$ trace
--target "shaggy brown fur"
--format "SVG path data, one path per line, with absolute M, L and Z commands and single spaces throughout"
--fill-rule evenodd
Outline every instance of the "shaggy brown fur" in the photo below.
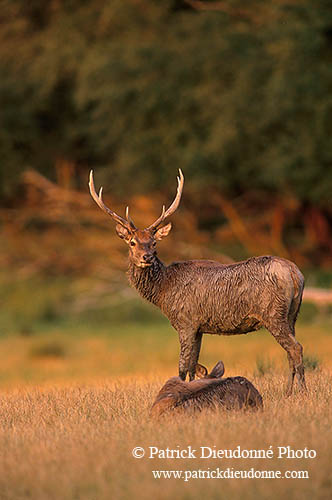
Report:
M 156 242 L 167 236 L 171 229 L 171 223 L 159 228 L 162 222 L 175 211 L 179 203 L 183 184 L 183 177 L 181 172 L 177 196 L 168 211 L 163 210 L 161 217 L 146 229 L 139 230 L 128 216 L 126 220 L 117 215 L 104 205 L 100 194 L 95 193 L 92 176 L 90 180 L 90 191 L 97 204 L 117 222 L 116 232 L 129 246 L 129 264 L 128 275 L 129 281 L 142 297 L 159 307 L 178 333 L 180 344 L 179 377 L 184 381 L 189 373 L 189 380 L 194 380 L 203 334 L 233 335 L 244 334 L 265 327 L 286 351 L 290 369 L 287 390 L 289 396 L 292 391 L 294 377 L 296 373 L 301 389 L 306 390 L 304 371 L 302 347 L 295 337 L 295 323 L 301 303 L 304 284 L 303 276 L 295 264 L 285 259 L 271 256 L 254 257 L 242 262 L 226 265 L 212 261 L 193 260 L 173 263 L 167 266 L 157 257 Z
M 229 410 L 252 409 L 263 408 L 263 401 L 261 396 L 257 390 L 250 381 L 243 377 L 234 377 L 222 378 L 224 371 L 224 365 L 220 360 L 208 375 L 206 368 L 201 365 L 197 365 L 196 373 L 201 379 L 188 382 L 183 381 L 180 377 L 173 377 L 168 380 L 159 392 L 151 409 L 151 416 L 156 417 L 163 415 L 167 413 L 181 410 L 186 411 L 190 410 L 195 411 L 201 411 L 208 408 L 223 408 Z

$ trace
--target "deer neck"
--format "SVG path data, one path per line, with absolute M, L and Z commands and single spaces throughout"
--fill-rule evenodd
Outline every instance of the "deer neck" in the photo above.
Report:
M 156 256 L 151 266 L 144 268 L 137 267 L 130 260 L 127 274 L 130 283 L 139 293 L 142 297 L 158 306 L 160 299 L 160 295 L 166 267 L 157 256 Z

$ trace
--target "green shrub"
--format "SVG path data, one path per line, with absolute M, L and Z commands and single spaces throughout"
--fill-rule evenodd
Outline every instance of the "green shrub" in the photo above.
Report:
M 256 362 L 256 366 L 255 375 L 258 376 L 263 376 L 267 374 L 273 373 L 274 369 L 274 362 L 269 359 L 268 359 L 261 357 L 257 357 Z
M 52 358 L 50 357 L 59 358 L 64 358 L 67 354 L 65 346 L 60 341 L 54 340 L 45 340 L 33 346 L 30 351 L 30 356 L 37 358 Z
M 320 362 L 318 358 L 312 355 L 306 355 L 303 357 L 303 361 L 304 365 L 306 371 L 312 371 L 317 370 L 320 366 Z

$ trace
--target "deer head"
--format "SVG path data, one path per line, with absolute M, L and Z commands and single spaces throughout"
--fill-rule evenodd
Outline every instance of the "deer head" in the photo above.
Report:
M 224 374 L 225 369 L 222 361 L 218 361 L 218 362 L 209 374 L 208 371 L 206 367 L 198 363 L 197 362 L 196 369 L 196 376 L 201 379 L 205 378 L 212 379 L 217 378 L 215 379 L 221 378 Z
M 95 189 L 93 177 L 93 171 L 90 172 L 89 187 L 91 196 L 97 204 L 104 212 L 112 217 L 116 222 L 116 231 L 119 237 L 125 241 L 129 247 L 129 253 L 130 259 L 137 267 L 144 268 L 152 265 L 156 254 L 156 242 L 167 236 L 171 229 L 171 223 L 161 227 L 164 221 L 175 212 L 179 205 L 182 193 L 184 182 L 184 177 L 181 170 L 179 169 L 177 192 L 174 200 L 167 210 L 163 206 L 161 215 L 148 227 L 142 230 L 137 228 L 129 215 L 129 207 L 126 208 L 126 217 L 125 219 L 115 213 L 104 204 L 102 197 L 102 186 L 100 189 L 98 195 Z

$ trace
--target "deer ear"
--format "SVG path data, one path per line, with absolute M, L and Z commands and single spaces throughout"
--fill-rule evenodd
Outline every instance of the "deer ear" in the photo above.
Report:
M 199 378 L 204 378 L 206 377 L 208 373 L 207 368 L 202 365 L 197 363 L 196 366 L 196 376 Z
M 210 374 L 209 373 L 209 378 L 221 378 L 223 375 L 225 370 L 224 365 L 222 361 L 219 361 L 212 370 Z
M 128 244 L 129 238 L 130 240 L 131 235 L 128 229 L 119 224 L 117 224 L 116 227 L 116 231 L 118 235 L 121 239 L 124 239 Z
M 167 225 L 162 227 L 156 232 L 154 236 L 156 240 L 160 240 L 168 235 L 171 229 L 172 225 L 173 224 L 169 223 Z

